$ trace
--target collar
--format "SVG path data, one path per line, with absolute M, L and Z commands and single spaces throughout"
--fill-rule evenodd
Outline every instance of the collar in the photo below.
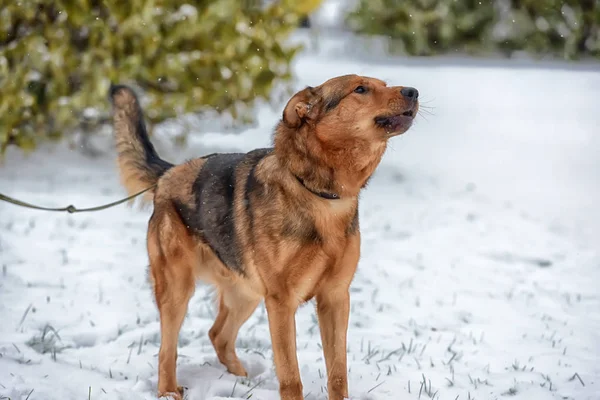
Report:
M 335 193 L 325 192 L 314 191 L 307 187 L 302 179 L 294 174 L 294 175 L 301 185 L 309 191 L 314 194 L 322 198 L 330 200 L 340 199 L 339 195 Z

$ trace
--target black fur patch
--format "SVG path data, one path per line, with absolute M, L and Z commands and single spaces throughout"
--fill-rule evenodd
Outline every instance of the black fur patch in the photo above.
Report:
M 224 264 L 233 269 L 241 271 L 239 251 L 234 229 L 234 213 L 233 204 L 236 166 L 244 159 L 245 154 L 223 154 L 209 157 L 200 172 L 194 184 L 193 190 L 195 194 L 197 212 L 202 220 L 203 236 L 209 245 Z
M 261 149 L 246 153 L 214 154 L 207 157 L 207 161 L 202 167 L 193 185 L 196 207 L 192 209 L 186 205 L 180 203 L 175 205 L 182 219 L 190 230 L 208 244 L 223 263 L 229 268 L 238 272 L 243 273 L 240 244 L 235 229 L 234 195 L 236 190 L 241 190 L 235 185 L 236 177 L 236 172 L 242 162 L 251 164 L 252 171 L 259 161 L 271 151 L 271 149 Z M 249 189 L 252 191 L 263 189 L 257 186 Z M 248 183 L 244 189 L 248 192 Z

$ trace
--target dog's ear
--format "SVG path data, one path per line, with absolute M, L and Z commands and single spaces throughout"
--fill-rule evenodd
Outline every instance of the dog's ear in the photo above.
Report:
M 290 128 L 297 128 L 301 126 L 304 121 L 314 120 L 318 116 L 320 105 L 321 107 L 320 97 L 316 88 L 308 87 L 303 90 L 295 94 L 288 102 L 283 112 L 283 123 Z

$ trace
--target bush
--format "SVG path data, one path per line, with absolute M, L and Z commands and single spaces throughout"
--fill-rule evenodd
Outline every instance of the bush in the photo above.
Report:
M 32 0 L 17 2 L 13 0 L 0 0 L 0 148 L 4 151 L 11 142 L 23 148 L 32 148 L 38 140 L 73 131 L 85 120 L 99 121 L 108 111 L 107 91 L 111 82 L 137 84 L 143 91 L 148 120 L 155 123 L 185 112 L 197 112 L 208 108 L 231 113 L 234 118 L 249 118 L 248 108 L 258 99 L 267 99 L 273 86 L 290 78 L 290 62 L 299 47 L 284 47 L 283 40 L 298 24 L 299 19 L 320 1 L 305 1 L 300 9 L 293 0 L 278 1 L 263 5 L 261 1 L 241 0 L 158 0 L 104 1 Z
M 508 9 L 504 14 L 503 23 L 498 25 L 501 33 L 496 39 L 499 47 L 507 51 L 524 50 L 529 53 L 537 55 L 549 54 L 567 59 L 576 59 L 582 56 L 591 56 L 600 57 L 600 3 L 595 0 L 512 0 Z
M 391 40 L 389 43 L 391 52 L 420 56 L 432 55 L 455 50 L 471 52 L 486 46 L 485 42 L 492 25 L 494 15 L 493 6 L 489 0 L 480 1 L 476 0 L 418 0 L 407 2 L 392 0 L 361 0 L 357 8 L 348 14 L 347 21 L 351 28 L 356 31 L 362 33 L 388 36 Z
M 409 2 L 390 0 L 359 0 L 357 8 L 347 14 L 347 23 L 356 32 L 389 37 L 389 51 L 393 52 L 419 56 L 453 52 L 482 54 L 502 51 L 509 55 L 516 51 L 523 50 L 535 56 L 548 55 L 569 59 L 585 56 L 600 57 L 600 3 L 596 0 L 421 0 Z

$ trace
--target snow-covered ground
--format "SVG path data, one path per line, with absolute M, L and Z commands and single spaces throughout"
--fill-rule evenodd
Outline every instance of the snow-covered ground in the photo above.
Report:
M 323 46 L 318 54 L 307 51 L 295 62 L 296 86 L 315 85 L 337 74 L 356 73 L 378 77 L 394 84 L 418 87 L 425 111 L 408 134 L 394 139 L 375 178 L 363 194 L 361 205 L 362 258 L 352 289 L 352 307 L 349 334 L 350 397 L 376 400 L 445 399 L 600 399 L 600 240 L 600 72 L 551 66 L 511 68 L 509 63 L 487 66 L 444 64 L 435 59 L 413 62 L 394 58 L 374 63 L 369 56 L 345 58 Z M 155 394 L 159 335 L 158 317 L 146 278 L 145 229 L 150 210 L 134 210 L 121 206 L 97 213 L 69 215 L 39 212 L 0 203 L 0 398 L 40 400 L 103 399 L 153 399 Z M 190 400 L 233 398 L 274 400 L 278 397 L 265 311 L 262 305 L 240 331 L 237 351 L 251 375 L 249 379 L 235 379 L 219 364 L 207 334 L 215 316 L 210 289 L 199 285 L 181 333 L 178 374 Z M 92 160 L 62 146 L 48 147 L 26 159 L 12 149 L 0 171 L 0 192 L 38 204 L 90 206 L 113 201 L 125 194 L 118 181 L 113 152 Z M 185 152 L 160 146 L 162 154 L 174 161 L 215 151 L 242 151 L 267 145 L 281 110 L 263 107 L 258 110 L 258 126 L 237 135 L 208 132 L 197 136 Z M 306 399 L 326 399 L 325 366 L 312 302 L 297 312 L 299 358 Z

